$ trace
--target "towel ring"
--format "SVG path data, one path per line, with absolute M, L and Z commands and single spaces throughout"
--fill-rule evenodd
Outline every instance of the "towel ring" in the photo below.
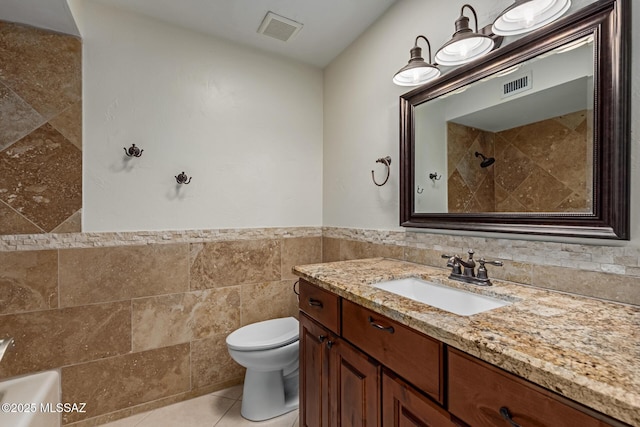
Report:
M 374 170 L 371 171 L 373 183 L 378 186 L 382 186 L 386 184 L 390 176 L 390 171 L 391 157 L 389 156 L 385 156 L 387 157 L 377 159 L 375 163 L 383 163 L 386 167 L 387 174 L 385 179 L 383 183 L 378 183 L 375 178 L 375 174 Z

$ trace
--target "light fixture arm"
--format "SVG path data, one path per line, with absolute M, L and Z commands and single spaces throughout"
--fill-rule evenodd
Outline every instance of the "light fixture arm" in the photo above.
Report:
M 432 57 L 431 48 L 429 40 L 424 36 L 422 35 L 418 35 L 416 38 L 414 46 L 414 50 L 416 48 L 418 48 L 418 41 L 419 39 L 423 39 L 427 44 L 428 48 L 428 53 L 429 63 L 431 63 Z
M 474 9 L 471 5 L 467 4 L 464 4 L 461 9 L 460 16 L 461 14 L 461 18 L 464 17 L 465 17 L 464 12 L 465 7 L 469 8 L 473 14 L 475 26 L 475 33 L 478 33 L 478 20 L 477 15 Z

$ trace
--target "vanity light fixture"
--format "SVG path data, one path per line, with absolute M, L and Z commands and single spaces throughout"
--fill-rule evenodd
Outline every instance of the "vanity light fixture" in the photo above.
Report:
M 455 22 L 456 31 L 450 40 L 443 45 L 437 52 L 435 56 L 435 60 L 437 64 L 445 66 L 453 66 L 467 63 L 487 54 L 493 49 L 495 44 L 493 39 L 489 36 L 478 32 L 478 26 L 477 15 L 472 6 L 466 4 L 462 6 L 460 16 Z M 474 17 L 475 23 L 475 32 L 469 28 L 469 18 L 463 14 L 465 8 L 470 9 Z
M 403 86 L 415 86 L 423 84 L 440 76 L 441 72 L 436 66 L 431 64 L 431 49 L 429 41 L 425 36 L 420 35 L 416 37 L 414 46 L 410 51 L 411 56 L 408 64 L 399 70 L 393 77 L 393 81 L 396 85 Z M 429 63 L 425 62 L 421 55 L 423 50 L 418 45 L 418 40 L 421 38 L 427 42 Z
M 498 35 L 507 36 L 515 35 L 529 32 L 535 30 L 552 22 L 561 17 L 571 7 L 571 0 L 516 0 L 513 5 L 504 10 L 493 23 L 492 28 L 493 33 Z

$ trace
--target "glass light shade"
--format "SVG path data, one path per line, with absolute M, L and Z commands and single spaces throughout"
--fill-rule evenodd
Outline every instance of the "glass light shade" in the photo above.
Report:
M 561 17 L 571 7 L 571 0 L 516 0 L 514 4 L 501 13 L 492 25 L 492 30 L 494 34 L 504 36 L 515 35 L 533 31 L 546 25 Z
M 392 80 L 396 85 L 403 86 L 415 86 L 423 84 L 440 76 L 441 72 L 437 67 L 426 63 L 421 64 L 417 63 L 412 64 L 410 62 L 409 64 L 396 73 Z
M 435 56 L 435 60 L 437 64 L 445 66 L 454 66 L 464 64 L 489 53 L 494 48 L 494 41 L 489 37 L 481 34 L 470 32 L 465 33 L 456 33 L 453 38 L 439 49 Z
M 422 57 L 422 49 L 417 44 L 419 39 L 424 39 L 429 48 L 429 62 L 431 59 L 431 53 L 429 41 L 425 36 L 417 36 L 414 47 L 410 51 L 411 56 L 408 64 L 399 70 L 393 77 L 393 81 L 396 85 L 405 86 L 415 86 L 423 84 L 440 76 L 441 72 L 437 67 L 424 61 Z

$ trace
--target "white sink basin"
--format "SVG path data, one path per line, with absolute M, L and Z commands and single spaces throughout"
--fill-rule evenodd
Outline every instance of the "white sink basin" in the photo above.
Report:
M 0 382 L 0 400 L 3 409 L 0 413 L 0 426 L 23 427 L 55 427 L 60 426 L 60 415 L 56 410 L 56 404 L 60 403 L 60 385 L 58 371 L 47 371 L 39 373 L 5 380 Z M 9 412 L 4 410 L 9 408 Z
M 504 301 L 498 299 L 464 291 L 416 278 L 406 278 L 382 282 L 372 285 L 373 287 L 387 291 L 456 314 L 464 316 L 468 316 L 504 306 L 510 305 L 510 302 Z

